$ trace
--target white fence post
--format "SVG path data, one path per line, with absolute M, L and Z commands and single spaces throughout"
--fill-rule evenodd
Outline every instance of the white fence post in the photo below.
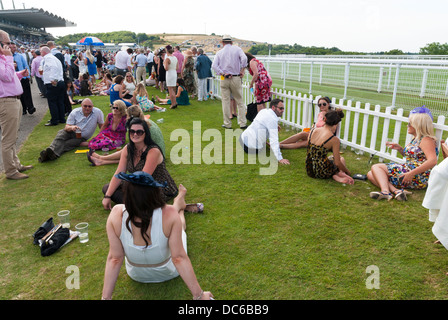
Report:
M 313 62 L 311 62 L 310 69 L 310 76 L 309 91 L 310 96 L 312 93 L 312 87 L 313 71 Z
M 346 63 L 345 67 L 344 84 L 344 96 L 343 98 L 344 100 L 347 99 L 347 90 L 349 83 L 349 79 L 350 63 Z
M 382 81 L 383 77 L 384 67 L 380 67 L 379 79 L 378 84 L 377 92 L 380 93 L 381 93 L 382 87 Z
M 429 72 L 428 69 L 424 69 L 423 72 L 423 76 L 421 88 L 420 92 L 420 96 L 422 99 L 425 95 L 426 87 L 427 86 L 428 72 Z
M 398 87 L 399 76 L 401 64 L 397 64 L 396 67 L 396 71 L 394 87 L 393 94 L 392 103 L 392 107 L 395 108 L 396 100 L 396 98 Z

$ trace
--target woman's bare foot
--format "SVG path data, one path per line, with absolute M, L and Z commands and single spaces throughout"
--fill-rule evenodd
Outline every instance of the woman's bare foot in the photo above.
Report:
M 433 243 L 435 244 L 441 244 L 440 240 L 438 240 Z
M 178 193 L 178 194 L 174 200 L 173 203 L 173 207 L 174 205 L 179 213 L 181 210 L 185 210 L 186 206 L 185 198 L 187 191 L 187 189 L 181 184 L 179 184 Z
M 100 159 L 100 155 L 96 154 L 98 153 L 93 152 L 91 155 L 92 158 L 95 158 Z

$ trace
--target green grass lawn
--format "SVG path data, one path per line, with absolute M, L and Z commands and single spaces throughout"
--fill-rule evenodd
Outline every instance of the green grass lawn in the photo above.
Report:
M 188 189 L 187 202 L 204 202 L 204 214 L 187 213 L 188 252 L 202 289 L 212 291 L 216 299 L 286 299 L 448 299 L 448 252 L 440 245 L 435 245 L 427 212 L 421 205 L 425 191 L 416 191 L 407 202 L 370 200 L 368 193 L 377 189 L 368 182 L 357 180 L 353 186 L 339 184 L 331 180 L 313 180 L 305 174 L 305 149 L 283 151 L 284 157 L 290 160 L 291 166 L 280 166 L 275 175 L 263 176 L 259 174 L 260 164 L 249 164 L 246 155 L 244 164 L 172 164 L 169 152 L 180 142 L 170 141 L 171 131 L 180 128 L 193 132 L 193 121 L 201 121 L 201 132 L 213 127 L 223 134 L 221 102 L 216 100 L 201 103 L 194 99 L 191 105 L 161 113 L 151 112 L 151 120 L 165 119 L 159 125 L 164 135 L 167 151 L 167 167 L 177 184 L 182 183 Z M 20 181 L 10 181 L 0 177 L 0 219 L 2 226 L 0 238 L 0 299 L 100 299 L 108 247 L 105 225 L 109 213 L 102 208 L 102 186 L 110 180 L 117 166 L 91 167 L 84 154 L 66 153 L 56 161 L 40 164 L 37 160 L 40 151 L 50 145 L 57 131 L 63 127 L 45 127 L 44 123 L 50 118 L 48 113 L 22 147 L 19 155 L 23 164 L 36 166 L 29 172 L 30 178 Z M 82 245 L 77 239 L 51 256 L 42 258 L 39 247 L 33 245 L 32 233 L 47 219 L 63 209 L 70 209 L 72 229 L 75 224 L 85 221 L 90 224 L 90 242 Z M 114 294 L 113 299 L 191 299 L 190 293 L 181 278 L 158 284 L 140 284 L 128 278 L 123 265 Z M 365 173 L 370 169 L 369 156 L 359 156 L 347 149 L 343 154 L 352 173 Z M 380 289 L 366 289 L 367 268 L 373 265 L 379 268 Z M 80 289 L 68 289 L 65 282 L 72 274 L 65 271 L 72 265 L 79 269 Z M 92 97 L 93 103 L 107 114 L 110 110 L 108 97 Z M 295 132 L 285 127 L 280 132 L 281 140 Z M 194 148 L 192 143 L 182 149 L 193 157 Z M 150 95 L 161 94 L 153 88 L 147 88 Z M 201 150 L 211 143 L 203 140 Z M 233 127 L 238 128 L 235 119 Z

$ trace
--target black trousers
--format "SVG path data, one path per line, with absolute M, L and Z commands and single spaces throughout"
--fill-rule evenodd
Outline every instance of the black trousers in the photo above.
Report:
M 59 81 L 55 87 L 51 83 L 45 85 L 47 90 L 47 96 L 49 108 L 51 116 L 51 120 L 50 121 L 52 124 L 65 123 L 65 98 L 64 100 L 65 85 L 64 81 Z
M 20 99 L 22 104 L 23 112 L 23 113 L 30 112 L 28 111 L 34 112 L 33 109 L 35 109 L 34 106 L 31 93 L 30 80 L 29 78 L 22 78 L 21 81 L 23 92 Z

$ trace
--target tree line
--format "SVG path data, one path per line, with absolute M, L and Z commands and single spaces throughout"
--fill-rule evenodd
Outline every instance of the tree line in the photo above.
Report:
M 61 37 L 57 39 L 57 43 L 61 45 L 66 45 L 69 43 L 75 43 L 81 39 L 86 36 L 92 36 L 98 38 L 105 43 L 138 43 L 142 46 L 151 47 L 155 44 L 164 41 L 158 36 L 149 35 L 145 33 L 136 33 L 129 31 L 114 31 L 116 32 L 98 33 L 82 33 L 72 34 Z
M 268 55 L 270 50 L 271 55 L 284 54 L 295 54 L 318 55 L 363 55 L 367 54 L 386 55 L 403 55 L 407 54 L 434 55 L 448 55 L 448 43 L 444 44 L 440 44 L 439 42 L 435 42 L 426 45 L 426 46 L 420 49 L 419 53 L 406 53 L 399 49 L 393 49 L 388 51 L 370 52 L 371 53 L 362 52 L 343 51 L 336 47 L 329 48 L 310 46 L 312 47 L 307 47 L 296 44 L 292 45 L 288 45 L 284 44 L 278 45 L 260 44 L 252 46 L 248 51 L 254 55 Z

